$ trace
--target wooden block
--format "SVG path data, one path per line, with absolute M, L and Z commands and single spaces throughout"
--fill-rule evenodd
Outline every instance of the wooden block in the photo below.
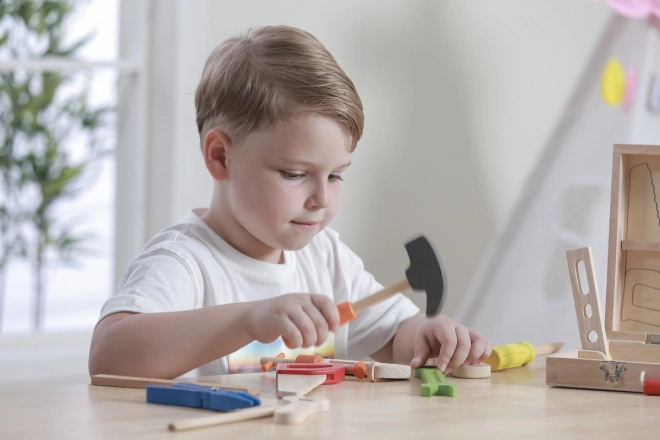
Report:
M 105 386 L 127 388 L 145 389 L 147 385 L 155 385 L 170 386 L 176 383 L 193 383 L 220 389 L 235 391 L 244 391 L 256 396 L 260 395 L 260 389 L 256 387 L 235 385 L 220 384 L 212 382 L 203 382 L 176 380 L 172 380 L 123 376 L 99 374 L 91 377 L 91 384 L 98 386 Z
M 327 375 L 305 375 L 283 374 L 277 374 L 276 379 L 277 385 L 277 396 L 280 398 L 287 396 L 296 396 L 300 397 L 305 395 L 317 387 L 324 383 L 327 379 Z
M 301 398 L 289 396 L 282 399 L 289 402 L 289 403 L 277 409 L 274 414 L 274 422 L 277 424 L 298 424 L 305 420 L 309 415 L 322 412 L 327 412 L 329 409 L 329 400 L 326 398 Z
M 409 365 L 395 364 L 379 363 L 375 363 L 374 368 L 374 381 L 387 380 L 405 380 L 410 379 L 412 370 Z
M 457 378 L 472 379 L 478 379 L 487 378 L 491 377 L 491 365 L 482 363 L 477 365 L 471 365 L 461 366 L 452 371 L 451 374 L 452 376 Z

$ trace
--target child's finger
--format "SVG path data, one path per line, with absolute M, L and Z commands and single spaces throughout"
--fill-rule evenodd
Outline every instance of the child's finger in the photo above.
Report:
M 486 346 L 484 350 L 484 352 L 480 358 L 480 361 L 484 361 L 486 359 L 492 354 L 492 343 L 489 339 L 484 337 L 486 340 Z
M 487 340 L 482 336 L 473 334 L 473 332 L 470 332 L 471 347 L 467 359 L 467 363 L 476 363 L 480 360 L 483 355 L 486 348 Z
M 419 334 L 415 336 L 414 345 L 414 352 L 413 359 L 410 364 L 412 368 L 419 368 L 425 365 L 431 353 L 431 348 L 423 334 Z
M 438 367 L 441 371 L 445 372 L 449 363 L 451 360 L 457 345 L 457 338 L 456 333 L 453 328 L 448 331 L 440 327 L 434 327 L 434 334 L 441 346 L 438 358 Z
M 329 331 L 334 332 L 338 330 L 340 321 L 339 312 L 337 311 L 337 307 L 331 299 L 323 295 L 311 295 L 311 300 L 314 305 L 318 308 L 324 317 L 328 325 Z
M 320 311 L 312 302 L 303 305 L 303 309 L 315 326 L 315 330 L 317 335 L 317 339 L 314 344 L 316 346 L 320 346 L 327 339 L 329 331 L 328 324 L 325 318 Z
M 317 339 L 316 329 L 314 324 L 302 307 L 298 307 L 289 312 L 288 316 L 299 331 L 302 336 L 302 347 L 307 348 L 313 346 Z
M 280 323 L 280 332 L 285 343 L 289 348 L 296 348 L 301 347 L 303 340 L 302 335 L 298 328 L 294 323 L 288 316 L 284 316 Z
M 452 371 L 456 368 L 463 364 L 467 358 L 469 354 L 471 346 L 471 342 L 469 333 L 468 329 L 460 325 L 455 328 L 455 332 L 457 341 L 456 348 L 452 357 L 448 365 L 448 369 L 447 373 Z

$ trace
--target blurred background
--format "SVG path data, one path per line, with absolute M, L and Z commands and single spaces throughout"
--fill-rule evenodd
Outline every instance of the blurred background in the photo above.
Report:
M 492 329 L 472 309 L 483 293 L 484 278 L 502 235 L 541 158 L 575 93 L 582 75 L 614 14 L 606 4 L 577 0 L 496 0 L 336 1 L 104 0 L 29 1 L 0 0 L 0 173 L 0 215 L 0 386 L 35 385 L 49 381 L 86 382 L 89 341 L 100 310 L 126 267 L 152 235 L 181 218 L 191 208 L 208 206 L 212 188 L 199 151 L 193 97 L 206 57 L 225 38 L 261 25 L 288 24 L 310 31 L 328 48 L 355 83 L 364 104 L 367 126 L 346 175 L 341 210 L 332 225 L 383 285 L 398 281 L 408 265 L 404 242 L 422 233 L 429 237 L 446 266 L 450 285 L 444 312 L 488 333 Z M 556 276 L 563 281 L 555 297 L 571 302 L 567 273 L 560 265 Z M 602 147 L 611 162 L 611 145 L 626 139 L 605 138 Z M 536 308 L 515 311 L 533 317 L 547 312 Z M 523 341 L 528 328 L 518 328 L 510 334 Z M 586 194 L 571 205 L 577 211 L 589 200 Z M 592 78 L 595 91 L 601 82 L 600 71 Z M 422 307 L 423 295 L 409 294 Z M 593 123 L 590 130 L 602 131 L 602 124 Z M 603 111 L 622 113 L 603 104 Z

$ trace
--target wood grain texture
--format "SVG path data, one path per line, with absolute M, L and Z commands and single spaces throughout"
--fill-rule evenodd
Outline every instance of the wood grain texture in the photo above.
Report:
M 660 398 L 633 393 L 605 392 L 545 386 L 546 374 L 544 358 L 524 367 L 501 371 L 484 380 L 446 378 L 460 389 L 460 398 L 422 397 L 420 393 L 421 380 L 378 382 L 347 380 L 338 384 L 317 387 L 308 397 L 326 397 L 330 403 L 329 411 L 311 416 L 306 422 L 298 425 L 275 425 L 270 417 L 179 433 L 168 433 L 167 426 L 173 421 L 213 414 L 206 410 L 165 405 L 145 404 L 145 390 L 81 385 L 48 386 L 37 389 L 7 389 L 0 393 L 0 412 L 4 420 L 0 430 L 0 438 L 23 439 L 107 439 L 146 440 L 167 438 L 188 439 L 215 439 L 234 438 L 243 440 L 279 438 L 312 438 L 316 440 L 359 439 L 399 440 L 411 438 L 494 439 L 547 439 L 622 438 L 655 439 L 660 429 Z M 217 383 L 248 385 L 261 388 L 263 399 L 275 400 L 275 373 L 262 373 L 206 377 L 200 379 Z
M 660 364 L 660 345 L 626 341 L 609 341 L 610 354 L 613 360 L 644 362 L 652 362 Z
M 624 391 L 642 393 L 643 389 L 640 379 L 640 374 L 645 371 L 648 378 L 660 378 L 660 364 L 656 363 L 624 361 L 622 362 L 580 358 L 578 356 L 579 349 L 546 358 L 546 381 L 548 385 L 599 390 Z M 613 373 L 615 364 L 625 364 L 625 371 L 620 377 L 618 381 L 605 379 L 605 373 L 601 368 L 604 362 L 612 365 L 611 369 Z
M 606 331 L 619 331 L 619 326 L 621 309 L 620 296 L 624 268 L 622 259 L 624 252 L 621 247 L 621 241 L 625 239 L 626 223 L 627 192 L 628 188 L 627 177 L 627 156 L 621 153 L 625 146 L 616 145 L 614 149 L 612 171 L 609 238 L 605 314 L 605 324 Z
M 621 243 L 622 250 L 627 251 L 633 251 L 656 252 L 660 252 L 660 242 L 637 241 L 633 240 L 623 240 Z
M 410 285 L 407 278 L 396 283 L 358 301 L 353 304 L 353 309 L 357 315 L 362 311 L 398 293 L 403 293 L 410 289 Z

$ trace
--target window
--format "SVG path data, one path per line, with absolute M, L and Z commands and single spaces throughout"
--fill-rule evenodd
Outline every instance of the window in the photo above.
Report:
M 139 169 L 144 152 L 139 142 L 143 137 L 145 92 L 143 82 L 144 38 L 139 36 L 147 20 L 148 1 L 88 0 L 68 2 L 75 7 L 64 33 L 64 41 L 74 42 L 88 34 L 92 37 L 76 54 L 75 58 L 27 58 L 5 53 L 0 54 L 0 72 L 12 72 L 17 76 L 45 72 L 65 73 L 73 78 L 58 89 L 54 102 L 61 102 L 87 88 L 90 108 L 111 107 L 112 111 L 107 114 L 107 123 L 97 137 L 98 144 L 112 152 L 92 162 L 81 180 L 82 188 L 72 197 L 53 204 L 53 213 L 59 225 L 66 225 L 75 237 L 86 237 L 81 244 L 85 251 L 74 256 L 72 264 L 65 264 L 52 252 L 47 252 L 42 281 L 43 307 L 41 330 L 52 331 L 91 329 L 97 320 L 101 306 L 112 292 L 117 277 L 115 271 L 117 252 L 123 256 L 135 254 L 135 246 L 120 243 L 139 236 L 139 210 L 134 209 L 143 192 Z M 4 301 L 2 305 L 2 333 L 30 332 L 35 322 L 35 284 L 37 280 L 33 259 L 14 258 L 6 267 L 1 293 L 4 286 Z M 63 144 L 73 164 L 85 158 L 89 150 L 91 138 L 82 132 L 70 132 Z M 8 24 L 0 22 L 0 36 Z M 35 235 L 26 230 L 25 235 L 33 241 Z M 120 163 L 129 164 L 117 173 Z M 46 2 L 34 2 L 43 9 Z M 120 47 L 120 38 L 129 43 Z M 17 33 L 21 29 L 9 29 Z M 115 240 L 118 232 L 121 239 Z

